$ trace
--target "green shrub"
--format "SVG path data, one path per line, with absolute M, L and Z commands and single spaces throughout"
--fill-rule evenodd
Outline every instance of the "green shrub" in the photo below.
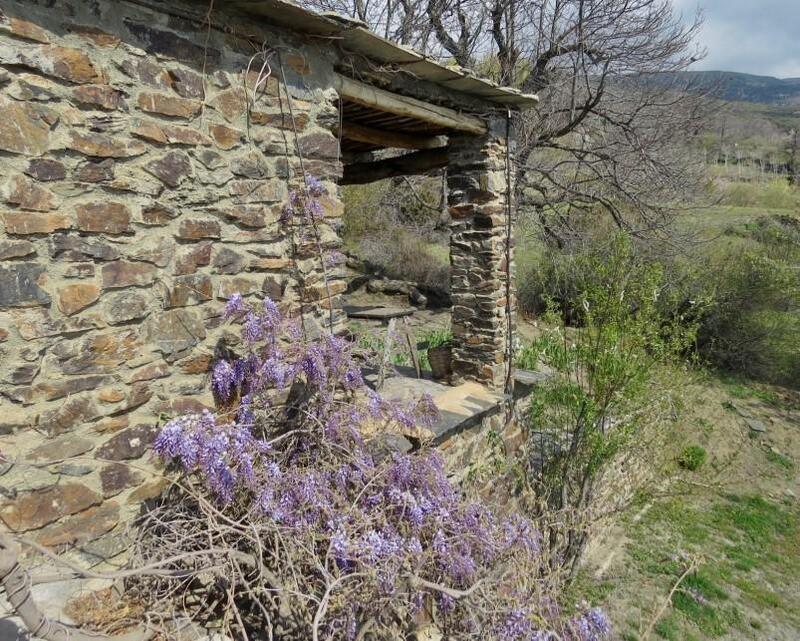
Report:
M 705 462 L 707 458 L 707 452 L 702 446 L 696 445 L 690 445 L 685 448 L 678 459 L 678 464 L 685 469 L 691 471 L 695 471 L 701 467 Z
M 434 348 L 451 344 L 453 339 L 452 331 L 448 328 L 438 328 L 429 331 L 423 335 L 422 340 L 426 345 L 428 349 Z
M 665 314 L 663 310 L 673 305 L 660 299 L 664 291 L 663 272 L 658 264 L 638 262 L 631 240 L 620 234 L 601 253 L 584 255 L 579 263 L 589 277 L 583 291 L 568 301 L 573 317 L 579 320 L 579 327 L 564 327 L 562 309 L 551 302 L 544 323 L 551 327 L 519 355 L 517 360 L 529 365 L 541 361 L 554 372 L 551 378 L 533 390 L 528 420 L 529 449 L 534 455 L 530 467 L 535 493 L 552 510 L 582 511 L 588 507 L 595 480 L 604 467 L 629 440 L 641 425 L 640 417 L 645 406 L 652 412 L 656 370 L 679 359 L 694 339 L 695 325 L 676 312 Z M 579 526 L 568 526 L 568 532 L 549 533 L 551 549 L 560 538 L 565 546 L 556 553 L 563 564 L 574 564 L 586 535 Z
M 370 184 L 344 187 L 342 191 L 345 208 L 343 217 L 345 242 L 351 251 L 370 264 L 371 268 L 390 278 L 411 281 L 443 295 L 449 290 L 449 239 L 447 222 L 438 206 L 441 200 L 441 180 L 433 178 L 413 179 L 413 183 L 404 181 L 385 180 Z

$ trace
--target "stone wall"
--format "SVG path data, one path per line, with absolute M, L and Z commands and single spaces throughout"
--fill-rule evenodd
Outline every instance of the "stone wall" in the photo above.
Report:
M 450 295 L 452 300 L 453 370 L 457 375 L 477 380 L 496 387 L 503 387 L 508 371 L 507 352 L 509 336 L 509 316 L 514 319 L 514 288 L 506 288 L 514 268 L 512 248 L 506 246 L 508 234 L 507 198 L 509 191 L 506 165 L 508 149 L 505 136 L 505 121 L 491 120 L 487 136 L 453 136 L 449 142 L 449 162 L 447 174 L 449 210 L 452 218 L 450 247 L 451 271 Z
M 330 87 L 331 53 L 283 34 L 263 31 L 232 16 L 215 16 L 225 30 L 204 23 L 205 5 L 154 3 L 170 13 L 116 0 L 3 1 L 0 12 L 0 448 L 7 462 L 0 462 L 0 518 L 5 526 L 56 548 L 77 543 L 84 563 L 112 556 L 126 546 L 120 532 L 141 501 L 161 490 L 146 450 L 160 420 L 190 410 L 213 406 L 206 374 L 220 344 L 235 348 L 236 335 L 219 317 L 225 300 L 236 291 L 255 299 L 268 295 L 296 313 L 302 304 L 308 316 L 328 320 L 328 303 L 315 243 L 307 229 L 281 224 L 280 217 L 290 184 L 298 179 L 299 148 L 308 171 L 326 181 L 330 195 L 324 203 L 328 219 L 319 226 L 323 245 L 333 248 L 339 243 L 332 226 L 342 209 L 334 181 L 339 177 L 336 95 Z M 257 72 L 265 58 L 252 56 L 266 45 L 272 74 L 253 98 Z M 329 284 L 334 296 L 345 289 L 340 275 L 332 272 Z M 334 325 L 342 323 L 342 311 L 333 309 Z

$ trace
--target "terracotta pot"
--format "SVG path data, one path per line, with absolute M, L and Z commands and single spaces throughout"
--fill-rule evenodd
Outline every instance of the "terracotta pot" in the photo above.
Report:
M 452 372 L 452 347 L 449 345 L 442 345 L 428 349 L 428 359 L 430 363 L 433 378 L 439 380 L 448 379 Z

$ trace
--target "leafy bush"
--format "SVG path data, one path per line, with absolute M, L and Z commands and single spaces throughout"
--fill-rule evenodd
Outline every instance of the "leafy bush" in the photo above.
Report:
M 438 328 L 428 331 L 423 335 L 422 339 L 428 349 L 439 347 L 452 344 L 453 338 L 452 331 L 448 328 Z
M 361 240 L 356 248 L 358 256 L 375 267 L 384 275 L 390 278 L 409 281 L 427 289 L 431 289 L 446 294 L 449 290 L 450 272 L 449 251 L 445 246 L 440 250 L 433 244 L 413 232 L 399 228 L 391 228 L 381 234 L 367 237 Z
M 727 230 L 727 241 L 693 247 L 675 257 L 657 248 L 631 244 L 628 274 L 619 274 L 623 279 L 651 266 L 662 273 L 657 305 L 665 322 L 675 314 L 697 324 L 697 341 L 692 347 L 704 361 L 714 367 L 768 382 L 794 386 L 800 385 L 800 220 L 786 215 L 761 216 L 752 223 Z M 585 322 L 580 293 L 596 286 L 603 273 L 596 268 L 614 259 L 614 242 L 590 235 L 582 244 L 561 249 L 548 247 L 521 269 L 519 283 L 520 305 L 525 313 L 543 315 L 551 301 L 555 302 L 565 324 L 579 326 Z
M 441 180 L 422 178 L 405 181 L 386 180 L 363 186 L 350 186 L 343 189 L 345 208 L 343 219 L 345 240 L 353 252 L 389 278 L 411 281 L 442 295 L 449 291 L 449 246 L 448 221 L 441 208 Z
M 470 500 L 448 480 L 441 457 L 434 451 L 406 454 L 382 452 L 363 440 L 362 433 L 372 430 L 382 435 L 399 423 L 405 431 L 430 424 L 436 412 L 429 398 L 409 404 L 388 401 L 366 387 L 346 341 L 326 334 L 314 341 L 305 340 L 301 324 L 283 317 L 269 299 L 257 310 L 236 297 L 227 304 L 225 317 L 241 324 L 245 354 L 231 362 L 219 361 L 213 368 L 212 383 L 215 396 L 226 412 L 183 415 L 165 425 L 155 440 L 155 451 L 183 475 L 174 492 L 144 518 L 135 556 L 140 563 L 160 570 L 139 578 L 138 592 L 154 617 L 171 612 L 176 594 L 192 619 L 218 623 L 233 638 L 325 639 L 408 638 L 430 617 L 446 638 L 503 640 L 560 638 L 587 641 L 607 638 L 608 622 L 600 610 L 584 610 L 569 618 L 561 614 L 546 583 L 535 578 L 541 565 L 540 534 L 521 515 L 498 516 L 482 502 Z
M 785 179 L 776 179 L 766 183 L 758 182 L 722 182 L 717 186 L 717 190 L 721 197 L 723 204 L 740 207 L 764 207 L 772 209 L 790 209 L 800 206 L 800 196 Z
M 707 451 L 701 446 L 695 444 L 685 447 L 678 459 L 678 464 L 685 469 L 691 471 L 695 471 L 701 467 L 707 458 Z
M 544 323 L 551 326 L 521 356 L 527 362 L 541 361 L 554 371 L 552 378 L 534 389 L 529 416 L 530 451 L 536 453 L 531 465 L 535 493 L 553 510 L 585 510 L 590 502 L 595 481 L 604 468 L 637 429 L 637 412 L 653 403 L 650 393 L 656 367 L 679 358 L 693 341 L 696 325 L 676 312 L 665 316 L 663 308 L 674 308 L 674 304 L 660 299 L 668 294 L 664 287 L 662 270 L 657 264 L 643 265 L 636 261 L 631 242 L 620 234 L 602 253 L 584 256 L 581 262 L 588 276 L 584 291 L 568 301 L 572 313 L 580 322 L 577 328 L 564 327 L 562 309 L 552 304 Z M 585 540 L 586 531 L 571 529 L 566 532 L 550 532 L 551 549 L 555 538 L 561 539 L 559 558 L 574 567 Z

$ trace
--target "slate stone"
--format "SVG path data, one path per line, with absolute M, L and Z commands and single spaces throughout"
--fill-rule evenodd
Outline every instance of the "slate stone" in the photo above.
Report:
M 181 68 L 175 68 L 168 71 L 172 81 L 172 87 L 174 91 L 184 98 L 200 98 L 204 97 L 203 79 L 200 74 Z
M 198 267 L 202 266 L 206 266 L 210 264 L 212 246 L 212 242 L 204 242 L 192 247 L 182 248 L 176 258 L 174 270 L 174 275 L 178 276 L 191 274 L 195 273 Z
M 3 376 L 3 380 L 14 385 L 21 385 L 31 383 L 39 371 L 39 367 L 38 363 L 33 363 L 31 364 L 25 364 L 16 366 Z
M 10 179 L 3 187 L 2 193 L 6 202 L 17 205 L 21 209 L 45 212 L 56 208 L 58 202 L 53 193 L 45 187 L 37 184 L 29 178 L 21 174 L 18 174 Z
M 194 274 L 192 275 L 180 276 L 175 278 L 168 294 L 168 307 L 180 307 L 197 304 L 213 299 L 213 284 L 210 276 L 206 274 Z
M 180 185 L 182 181 L 188 177 L 191 173 L 191 162 L 188 156 L 182 152 L 174 151 L 168 153 L 160 158 L 149 162 L 144 166 L 145 170 L 152 174 L 168 186 L 174 188 Z
M 22 211 L 7 211 L 1 215 L 5 224 L 5 230 L 7 234 L 21 235 L 40 234 L 49 234 L 57 230 L 69 229 L 72 224 L 72 219 L 66 214 L 54 212 L 45 213 L 41 213 Z
M 198 115 L 202 108 L 202 102 L 198 100 L 188 99 L 166 94 L 151 92 L 141 92 L 138 98 L 137 105 L 145 112 L 168 116 L 178 117 L 186 119 L 190 119 Z
M 45 465 L 60 462 L 81 455 L 93 449 L 93 442 L 85 438 L 69 435 L 69 436 L 47 441 L 30 452 L 28 454 L 26 458 L 32 463 L 40 465 Z
M 59 481 L 59 478 L 46 469 L 20 462 L 12 466 L 0 479 L 0 494 L 12 498 L 22 492 L 33 491 L 37 491 L 51 487 Z
M 75 340 L 63 340 L 55 344 L 50 351 L 51 356 L 62 372 L 69 375 L 88 374 L 109 374 L 116 373 L 117 366 L 141 356 L 141 340 L 139 328 L 131 328 L 92 334 L 87 337 Z
M 217 152 L 208 149 L 204 149 L 195 153 L 196 158 L 208 169 L 217 169 L 227 165 L 225 158 Z
M 143 318 L 148 314 L 148 301 L 145 296 L 135 291 L 124 291 L 109 297 L 104 306 L 105 316 L 109 324 L 114 325 L 124 323 Z
M 261 155 L 256 152 L 250 152 L 245 155 L 234 157 L 230 162 L 230 169 L 233 174 L 249 178 L 259 178 L 274 175 L 266 161 Z
M 182 356 L 206 337 L 206 331 L 202 320 L 194 310 L 180 308 L 150 315 L 145 326 L 145 332 L 148 342 L 154 344 L 168 362 L 173 362 Z
M 74 176 L 75 179 L 82 182 L 96 183 L 113 180 L 114 176 L 115 161 L 111 157 L 99 162 L 89 161 L 83 164 L 75 171 Z
M 100 473 L 101 484 L 103 495 L 107 498 L 115 496 L 124 490 L 139 485 L 143 480 L 142 475 L 132 470 L 130 466 L 122 463 L 114 463 L 103 468 Z
M 130 225 L 131 215 L 129 209 L 124 203 L 105 200 L 96 202 L 78 204 L 76 208 L 77 220 L 77 226 L 80 231 L 109 234 L 124 234 L 132 231 Z
M 216 273 L 227 274 L 237 274 L 243 271 L 246 263 L 246 258 L 240 254 L 227 247 L 224 247 L 215 254 L 212 264 Z
M 59 288 L 58 293 L 58 304 L 59 310 L 67 316 L 72 315 L 88 307 L 98 300 L 100 293 L 99 287 L 93 283 L 79 283 L 69 285 Z
M 73 97 L 78 105 L 110 111 L 119 110 L 127 110 L 127 106 L 124 93 L 108 85 L 85 85 L 73 89 Z
M 177 237 L 186 240 L 197 240 L 207 238 L 220 238 L 221 234 L 220 224 L 215 220 L 201 219 L 183 219 L 180 224 Z
M 66 169 L 63 163 L 52 159 L 37 158 L 30 160 L 25 171 L 26 174 L 40 181 L 45 182 L 63 180 L 66 176 Z
M 34 244 L 25 240 L 0 240 L 0 260 L 7 260 L 27 257 L 36 254 L 36 248 Z
M 36 384 L 34 388 L 35 393 L 40 396 L 45 400 L 50 401 L 69 396 L 85 391 L 94 390 L 109 382 L 108 376 L 96 375 L 95 376 L 79 377 L 70 377 L 58 380 L 48 380 Z
M 152 54 L 157 54 L 190 63 L 202 64 L 204 60 L 217 62 L 221 55 L 219 51 L 210 47 L 204 47 L 173 32 L 156 28 L 148 24 L 142 23 L 130 18 L 124 18 L 125 25 L 131 33 L 145 45 L 145 49 Z
M 144 286 L 153 282 L 156 277 L 157 271 L 154 265 L 143 263 L 131 262 L 122 260 L 118 260 L 103 265 L 102 272 L 102 285 L 103 289 L 117 288 L 123 288 L 133 286 Z
M 143 154 L 148 148 L 139 141 L 127 141 L 121 138 L 93 132 L 83 133 L 71 130 L 67 142 L 67 148 L 89 156 L 101 158 L 125 158 Z
M 3 61 L 7 64 L 16 64 L 37 70 L 45 75 L 57 78 L 78 84 L 97 82 L 101 79 L 101 74 L 83 50 L 55 45 L 42 45 L 35 48 L 19 48 Z
M 39 286 L 38 281 L 45 272 L 45 267 L 39 264 L 27 263 L 18 263 L 12 267 L 0 266 L 0 307 L 25 307 L 50 304 L 51 296 Z
M 119 251 L 113 246 L 98 239 L 88 238 L 62 233 L 55 233 L 48 238 L 49 251 L 51 258 L 63 261 L 71 261 L 78 262 L 87 260 L 110 261 L 119 259 Z
M 158 430 L 155 425 L 140 424 L 117 433 L 96 450 L 94 458 L 116 461 L 129 460 L 139 458 L 145 453 L 155 437 Z
M 32 156 L 37 156 L 48 150 L 50 138 L 50 123 L 48 122 L 47 111 L 29 103 L 19 103 L 0 96 L 0 150 Z
M 0 510 L 0 518 L 10 530 L 17 531 L 25 531 L 40 528 L 59 519 L 64 516 L 75 514 L 101 502 L 102 497 L 84 485 L 76 482 L 69 482 L 59 484 L 45 490 L 21 494 L 17 496 L 13 503 L 7 504 Z
M 75 263 L 73 264 L 69 264 L 65 266 L 64 274 L 64 278 L 69 279 L 82 279 L 95 277 L 95 266 L 91 263 Z
M 93 472 L 95 468 L 91 465 L 71 463 L 62 463 L 64 464 L 55 465 L 50 468 L 53 471 L 58 474 L 75 477 L 85 476 Z
M 4 31 L 18 37 L 41 43 L 49 43 L 50 41 L 47 31 L 34 23 L 19 17 L 11 16 L 7 16 L 0 12 L 0 31 Z
M 209 133 L 219 148 L 229 150 L 241 143 L 244 138 L 243 134 L 240 130 L 219 124 L 209 125 Z
M 35 538 L 39 544 L 52 548 L 60 548 L 84 543 L 95 539 L 112 530 L 119 522 L 119 505 L 113 501 L 109 501 L 97 506 L 89 508 L 56 524 L 45 527 L 36 533 Z
M 98 418 L 101 414 L 89 396 L 70 397 L 55 409 L 43 412 L 39 418 L 39 427 L 52 436 L 60 435 L 70 431 L 85 423 Z
M 300 137 L 298 141 L 298 146 L 303 156 L 314 159 L 334 159 L 338 157 L 339 151 L 339 145 L 338 140 L 332 133 L 312 133 Z
M 145 207 L 142 211 L 142 222 L 146 225 L 158 226 L 167 224 L 172 220 L 176 218 L 180 215 L 179 211 L 173 209 L 155 202 L 154 204 Z

